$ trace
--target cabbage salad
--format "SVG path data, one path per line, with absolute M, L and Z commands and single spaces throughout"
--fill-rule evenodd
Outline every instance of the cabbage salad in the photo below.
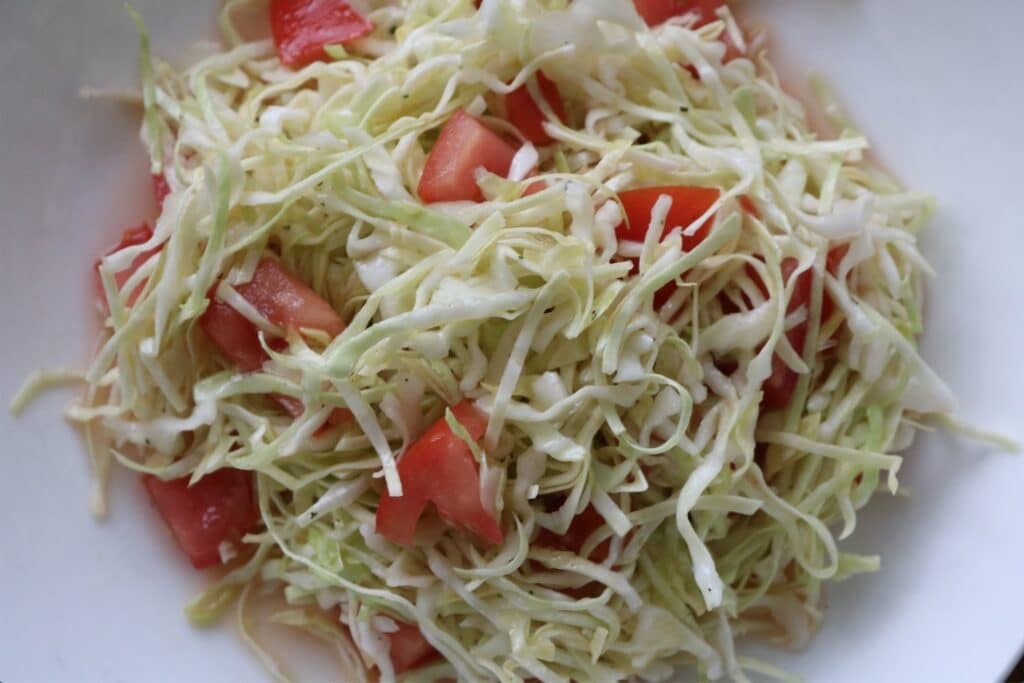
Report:
M 97 512 L 112 462 L 189 492 L 224 470 L 251 476 L 257 523 L 215 546 L 227 573 L 187 609 L 193 620 L 206 624 L 240 596 L 239 615 L 256 589 L 278 591 L 288 603 L 277 618 L 334 642 L 350 680 L 597 681 L 780 677 L 787 674 L 736 651 L 736 640 L 750 636 L 789 647 L 805 644 L 822 619 L 824 584 L 879 569 L 879 558 L 841 552 L 862 508 L 880 487 L 896 494 L 901 457 L 919 425 L 954 410 L 952 394 L 918 354 L 923 276 L 931 272 L 916 243 L 933 200 L 908 190 L 865 160 L 868 143 L 820 88 L 836 137 L 811 130 L 801 105 L 783 91 L 771 66 L 721 2 L 651 21 L 651 3 L 610 0 L 422 0 L 366 2 L 353 9 L 366 28 L 307 53 L 282 51 L 285 38 L 245 39 L 234 18 L 266 3 L 228 0 L 220 18 L 224 43 L 183 72 L 151 57 L 143 28 L 143 139 L 166 198 L 155 226 L 100 261 L 105 337 L 85 377 L 88 391 L 69 416 L 84 429 L 98 478 Z M 380 532 L 384 504 L 403 510 L 408 538 Z M 256 341 L 248 362 L 230 337 L 246 325 Z M 336 317 L 338 324 L 287 316 L 291 305 Z M 410 629 L 420 659 L 397 652 Z M 182 533 L 153 489 L 157 505 L 184 546 Z M 540 117 L 516 126 L 513 105 Z M 209 322 L 213 308 L 238 329 Z M 457 117 L 466 130 L 444 132 Z

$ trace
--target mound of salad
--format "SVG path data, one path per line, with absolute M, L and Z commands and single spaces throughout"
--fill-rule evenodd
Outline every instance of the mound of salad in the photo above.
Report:
M 736 653 L 736 639 L 750 636 L 789 647 L 805 644 L 821 621 L 824 584 L 879 569 L 879 558 L 841 552 L 862 508 L 880 487 L 897 493 L 900 456 L 922 423 L 949 422 L 954 398 L 917 352 L 925 263 L 916 238 L 933 205 L 864 159 L 868 143 L 819 87 L 835 136 L 814 132 L 800 103 L 783 91 L 755 33 L 743 32 L 722 0 L 228 0 L 221 13 L 222 45 L 182 72 L 152 57 L 141 18 L 142 133 L 161 210 L 155 224 L 132 229 L 95 267 L 104 334 L 70 418 L 83 429 L 96 475 L 95 512 L 103 514 L 111 464 L 134 469 L 194 567 L 224 567 L 212 587 L 186 608 L 196 623 L 209 623 L 234 603 L 243 625 L 255 586 L 286 600 L 279 619 L 335 643 L 345 680 L 547 682 L 788 677 L 768 663 Z M 242 12 L 269 18 L 271 37 L 250 40 L 235 21 Z M 286 672 L 243 630 L 278 679 Z

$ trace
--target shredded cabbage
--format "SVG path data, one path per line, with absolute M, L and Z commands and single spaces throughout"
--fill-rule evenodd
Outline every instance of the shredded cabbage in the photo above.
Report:
M 902 188 L 863 159 L 867 143 L 827 100 L 842 134 L 825 140 L 810 130 L 800 105 L 783 91 L 763 54 L 723 62 L 722 30 L 745 44 L 730 16 L 694 31 L 685 16 L 650 31 L 623 0 L 482 0 L 419 0 L 372 4 L 373 33 L 296 72 L 282 67 L 270 41 L 243 41 L 231 17 L 250 0 L 232 0 L 221 18 L 228 47 L 181 71 L 150 59 L 143 29 L 144 141 L 172 189 L 149 242 L 102 259 L 108 333 L 85 377 L 89 391 L 69 415 L 85 428 L 102 478 L 110 458 L 142 472 L 197 478 L 225 466 L 255 471 L 264 530 L 245 538 L 257 551 L 189 607 L 190 617 L 206 624 L 240 593 L 239 620 L 254 582 L 278 584 L 291 607 L 277 618 L 337 642 L 341 658 L 395 679 L 382 637 L 397 619 L 416 624 L 445 661 L 406 675 L 406 680 L 594 681 L 661 680 L 682 666 L 705 678 L 787 675 L 736 653 L 733 639 L 746 634 L 793 646 L 806 642 L 821 619 L 823 583 L 879 568 L 879 559 L 840 553 L 838 539 L 854 532 L 857 513 L 883 481 L 895 493 L 900 457 L 918 423 L 931 417 L 954 425 L 952 395 L 917 353 L 924 263 L 915 238 L 933 200 Z M 423 522 L 415 547 L 395 546 L 373 533 L 380 486 L 401 493 L 395 462 L 427 425 L 464 397 L 491 417 L 482 448 L 481 492 L 504 514 L 506 542 L 486 549 L 470 533 Z M 541 69 L 558 84 L 576 128 L 560 123 L 540 97 L 553 147 L 522 146 L 509 179 L 482 173 L 483 202 L 421 205 L 413 193 L 437 132 L 457 106 L 476 114 Z M 322 349 L 296 338 L 258 373 L 240 374 L 215 352 L 196 324 L 210 287 L 268 333 L 274 328 L 235 292 L 267 250 L 341 312 L 349 327 Z M 685 225 L 658 242 L 672 199 L 658 200 L 644 244 L 618 242 L 619 189 L 672 184 L 720 186 L 710 236 L 690 253 L 680 254 Z M 541 529 L 564 534 L 575 515 L 592 505 L 605 522 L 577 553 L 530 544 Z M 786 411 L 762 412 L 761 391 L 776 355 L 801 377 Z M 811 304 L 787 316 L 786 257 L 813 273 Z M 297 420 L 281 414 L 266 397 L 273 393 L 299 398 L 308 410 Z M 348 407 L 357 421 L 340 432 L 318 433 L 333 407 Z M 119 289 L 113 275 L 154 247 L 162 249 Z M 787 341 L 787 328 L 810 320 L 803 355 Z M 671 281 L 680 285 L 669 303 L 656 311 L 652 295 Z M 848 245 L 838 273 L 825 269 L 827 251 Z M 344 629 L 309 614 L 309 607 L 335 610 Z M 594 562 L 588 553 L 608 540 L 608 558 Z M 33 388 L 74 378 L 67 374 L 34 380 Z M 740 208 L 744 196 L 758 206 L 757 216 Z M 524 196 L 526 187 L 540 179 L 547 188 Z M 836 311 L 821 318 L 826 296 Z

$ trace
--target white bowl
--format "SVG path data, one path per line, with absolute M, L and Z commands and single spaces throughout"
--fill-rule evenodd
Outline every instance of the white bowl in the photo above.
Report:
M 931 284 L 924 353 L 961 397 L 964 418 L 1020 438 L 1024 401 L 1024 358 L 1019 356 L 1024 326 L 1024 227 L 1021 173 L 1024 51 L 1018 37 L 1024 22 L 1024 3 L 1014 0 L 980 2 L 779 0 L 753 8 L 774 28 L 773 51 L 796 77 L 817 70 L 832 82 L 883 160 L 910 185 L 936 194 L 942 207 L 923 241 L 939 276 Z M 0 34 L 0 198 L 6 243 L 0 255 L 0 299 L 6 324 L 0 394 L 8 398 L 35 367 L 83 366 L 95 333 L 90 273 L 94 257 L 124 229 L 154 216 L 136 111 L 113 102 L 79 100 L 81 86 L 132 87 L 136 81 L 136 34 L 119 0 L 26 0 L 4 3 Z M 59 415 L 70 393 L 44 395 L 21 419 L 1 416 L 0 474 L 4 548 L 0 552 L 0 681 L 266 680 L 267 676 L 227 626 L 213 631 L 192 630 L 180 608 L 208 579 L 188 567 L 132 476 L 115 477 L 110 520 L 99 524 L 88 516 L 90 481 L 83 445 Z M 882 553 L 883 571 L 832 587 L 825 626 L 806 652 L 773 658 L 812 681 L 993 681 L 1002 678 L 1024 642 L 1024 459 L 937 433 L 919 439 L 900 477 L 915 493 L 910 499 L 882 496 L 866 511 L 848 548 Z M 152 31 L 156 53 L 174 58 L 213 29 L 213 0 L 135 0 Z

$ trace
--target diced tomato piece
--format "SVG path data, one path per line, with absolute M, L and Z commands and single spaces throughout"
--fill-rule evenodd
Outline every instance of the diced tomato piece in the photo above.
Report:
M 598 529 L 607 524 L 593 506 L 588 506 L 584 510 L 574 517 L 567 532 L 563 535 L 559 535 L 547 529 L 542 529 L 535 542 L 538 546 L 561 549 L 572 552 L 579 555 L 587 539 Z M 610 548 L 610 539 L 606 539 L 597 546 L 587 558 L 592 561 L 600 563 L 607 559 Z
M 422 666 L 440 657 L 439 653 L 429 644 L 418 627 L 395 619 L 398 630 L 387 635 L 389 642 L 389 651 L 395 674 L 399 675 Z
M 589 506 L 574 517 L 566 534 L 560 535 L 543 528 L 533 543 L 537 546 L 568 551 L 580 556 L 583 547 L 589 537 L 598 529 L 607 524 L 593 506 Z M 574 588 L 559 588 L 559 590 L 577 599 L 595 598 L 602 590 L 600 582 L 589 582 Z M 609 538 L 598 544 L 586 558 L 592 562 L 601 563 L 607 559 L 610 551 L 611 539 Z M 533 567 L 540 566 L 534 562 Z
M 835 277 L 838 273 L 839 268 L 849 249 L 849 244 L 844 244 L 829 250 L 826 259 L 826 268 L 829 273 Z M 835 311 L 836 305 L 831 295 L 827 291 L 823 293 L 821 316 L 821 320 L 825 321 L 829 319 Z
M 651 220 L 652 209 L 661 195 L 668 195 L 673 201 L 667 214 L 663 233 L 663 237 L 677 227 L 686 228 L 700 218 L 719 198 L 720 192 L 717 188 L 684 186 L 644 187 L 643 188 L 623 191 L 618 195 L 623 205 L 626 221 L 616 228 L 616 234 L 619 240 L 643 242 Z M 704 221 L 692 235 L 683 235 L 682 243 L 685 250 L 691 251 L 707 237 L 713 222 L 713 216 Z
M 281 61 L 284 65 L 295 68 L 329 58 L 323 48 L 329 45 L 344 44 L 361 37 L 372 31 L 373 25 L 345 0 L 270 0 L 270 17 L 272 34 Z
M 271 322 L 280 327 L 291 330 L 306 328 L 320 330 L 333 337 L 341 333 L 346 327 L 337 312 L 309 286 L 286 271 L 278 261 L 264 257 L 257 266 L 250 281 L 236 287 L 237 292 Z
M 154 503 L 195 568 L 203 569 L 220 563 L 220 543 L 237 541 L 257 526 L 259 515 L 253 492 L 253 478 L 251 473 L 227 467 L 207 475 L 190 487 L 187 478 L 163 481 L 151 475 L 143 475 L 143 481 Z
M 672 203 L 667 215 L 663 232 L 663 237 L 677 227 L 686 228 L 701 217 L 719 198 L 720 192 L 717 188 L 682 186 L 663 186 L 621 191 L 618 196 L 623 205 L 626 220 L 616 228 L 617 238 L 621 241 L 643 242 L 651 220 L 651 212 L 659 197 L 664 194 L 671 197 Z M 714 221 L 713 215 L 702 223 L 692 235 L 682 235 L 682 245 L 685 250 L 690 251 L 700 244 L 707 236 Z M 655 308 L 659 308 L 667 302 L 677 289 L 674 283 L 669 283 L 656 292 L 654 298 Z M 640 262 L 634 258 L 632 272 L 637 272 Z
M 743 210 L 750 215 L 756 218 L 760 218 L 761 216 L 759 209 L 753 199 L 748 195 L 740 195 L 738 202 Z
M 480 495 L 478 466 L 468 445 L 452 432 L 443 416 L 433 424 L 407 451 L 397 467 L 403 486 L 403 496 L 393 497 L 386 493 L 382 495 L 376 518 L 376 531 L 396 544 L 407 545 L 412 543 L 417 523 L 428 503 L 432 502 L 442 517 L 454 524 L 461 525 L 494 544 L 503 542 L 503 534 L 493 513 L 484 508 Z M 474 441 L 480 441 L 486 430 L 488 418 L 467 402 L 462 402 L 452 408 L 453 415 Z
M 782 361 L 777 353 L 773 358 L 772 373 L 762 387 L 763 394 L 762 406 L 769 410 L 781 409 L 787 406 L 792 396 L 799 378 L 798 374 Z M 799 275 L 788 303 L 786 311 L 788 315 L 809 304 L 812 292 L 813 274 L 812 270 L 806 270 Z M 809 324 L 805 321 L 787 331 L 787 339 L 798 355 L 803 353 Z M 780 265 L 784 283 L 788 283 L 799 264 L 796 258 L 785 258 Z
M 528 185 L 524 191 L 523 194 L 524 197 L 532 195 L 547 189 L 548 185 L 545 181 L 537 180 Z
M 541 109 L 533 99 L 526 84 L 506 95 L 505 102 L 506 112 L 510 122 L 519 129 L 526 139 L 537 145 L 548 145 L 554 141 L 544 129 L 543 124 L 546 118 Z M 564 123 L 568 118 L 557 85 L 538 70 L 536 77 L 540 92 L 558 118 Z
M 352 422 L 354 418 L 353 414 L 349 410 L 341 408 L 335 408 L 328 416 L 326 424 L 331 427 L 343 426 Z
M 260 343 L 256 326 L 230 306 L 211 296 L 208 307 L 198 321 L 201 328 L 222 354 L 245 372 L 259 370 L 268 357 Z
M 653 27 L 657 26 L 672 18 L 688 13 L 693 13 L 698 17 L 697 22 L 698 27 L 717 20 L 717 9 L 726 3 L 721 0 L 634 0 L 635 8 L 648 26 Z
M 260 261 L 249 282 L 236 287 L 236 291 L 273 324 L 286 329 L 317 328 L 335 337 L 344 329 L 344 323 L 330 305 L 312 289 L 290 274 L 276 260 L 265 258 Z M 208 308 L 199 319 L 200 326 L 223 354 L 234 362 L 244 371 L 252 371 L 260 368 L 268 357 L 259 342 L 257 327 L 233 308 L 211 295 Z
M 764 393 L 762 406 L 770 411 L 787 407 L 800 377 L 782 361 L 777 354 L 773 357 L 772 372 L 762 388 Z M 809 306 L 813 284 L 813 272 L 809 270 L 802 272 L 795 284 L 792 296 L 787 306 L 787 316 L 803 306 Z M 789 330 L 786 334 L 790 344 L 798 354 L 803 354 L 809 324 L 805 321 Z M 834 277 L 837 273 L 839 265 L 849 249 L 849 245 L 841 245 L 829 250 L 826 259 L 826 268 Z M 823 322 L 829 319 L 835 310 L 835 304 L 828 292 L 823 292 L 820 318 Z M 785 258 L 780 265 L 784 282 L 788 282 L 798 264 L 797 259 Z M 747 275 L 753 279 L 764 296 L 768 295 L 767 288 L 758 276 L 755 270 L 748 265 L 746 269 Z
M 724 0 L 634 0 L 634 4 L 638 12 L 648 26 L 653 28 L 674 17 L 690 13 L 696 15 L 695 29 L 720 19 L 716 11 L 727 4 Z M 721 38 L 725 42 L 727 49 L 722 62 L 727 62 L 742 54 L 727 34 Z M 691 68 L 691 72 L 697 78 L 696 70 Z
M 276 260 L 265 258 L 260 261 L 250 281 L 236 287 L 236 291 L 272 323 L 286 329 L 319 329 L 334 337 L 344 329 L 344 323 L 330 305 L 312 289 L 286 271 Z M 208 307 L 199 320 L 199 325 L 222 354 L 246 372 L 258 370 L 269 357 L 259 342 L 259 328 L 230 306 L 211 295 Z M 286 412 L 296 417 L 305 411 L 301 401 L 285 396 L 274 396 L 276 400 Z M 334 426 L 346 423 L 352 416 L 347 410 L 339 409 L 331 414 L 328 423 Z M 270 339 L 268 344 L 276 350 L 286 348 L 284 339 Z
M 427 158 L 418 187 L 418 194 L 424 203 L 464 200 L 480 201 L 484 199 L 475 177 L 476 168 L 482 168 L 496 174 L 506 177 L 516 151 L 512 146 L 474 117 L 458 108 L 444 126 L 438 139 Z
M 153 232 L 148 226 L 142 225 L 124 231 L 120 242 L 115 248 L 107 252 L 106 255 L 111 255 L 129 247 L 144 244 L 152 238 Z M 159 247 L 142 253 L 136 257 L 128 268 L 115 274 L 115 279 L 118 289 L 121 290 L 133 274 L 147 261 L 160 252 Z M 106 300 L 99 270 L 101 264 L 98 260 L 95 265 L 96 274 L 95 281 L 97 294 L 106 309 Z M 129 307 L 133 305 L 141 292 L 144 285 L 140 284 L 129 296 L 126 303 Z
M 829 250 L 826 257 L 826 267 L 828 272 L 836 277 L 842 261 L 848 253 L 850 246 L 849 244 L 843 244 Z
M 171 190 L 164 174 L 153 174 L 151 177 L 153 193 L 159 207 L 163 206 L 165 198 L 170 194 Z

